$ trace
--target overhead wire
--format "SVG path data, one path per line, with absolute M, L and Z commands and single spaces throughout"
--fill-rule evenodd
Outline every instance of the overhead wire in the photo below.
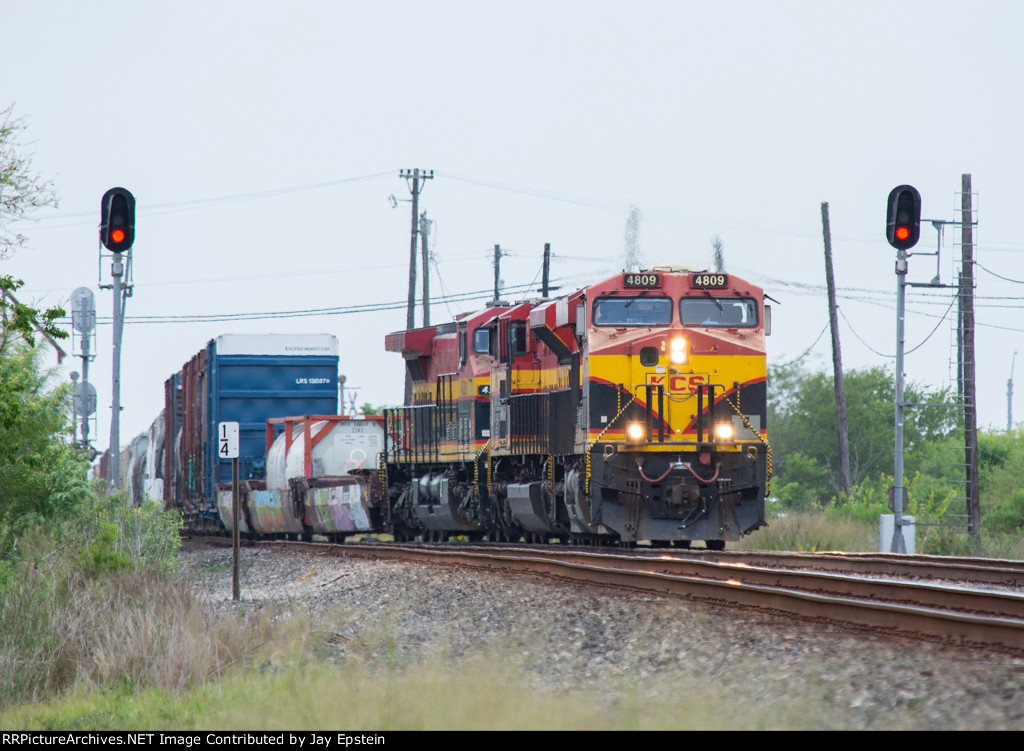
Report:
M 825 332 L 829 326 L 827 322 L 810 346 L 801 354 L 782 364 L 781 367 L 785 367 L 796 364 L 806 358 L 818 343 Z
M 306 317 L 345 315 L 392 310 L 400 310 L 407 307 L 408 300 L 390 302 L 370 303 L 358 305 L 276 311 L 210 314 L 150 315 L 125 316 L 125 324 L 160 324 L 263 320 Z M 478 290 L 453 294 L 446 294 L 439 299 L 444 302 L 465 302 L 488 299 L 492 295 L 492 290 Z M 508 289 L 512 292 L 528 292 L 532 288 L 532 284 L 511 285 Z M 97 323 L 108 324 L 112 319 L 105 317 L 97 317 Z M 71 319 L 59 319 L 60 323 L 69 323 Z
M 904 354 L 910 354 L 921 348 L 935 333 L 946 318 L 958 298 L 954 296 L 951 300 L 946 310 L 940 318 L 936 325 L 922 341 L 911 349 L 906 350 Z M 879 352 L 870 346 L 859 334 L 854 328 L 852 324 L 842 311 L 837 305 L 837 309 L 850 330 L 859 341 L 872 352 L 877 355 L 889 359 L 895 358 L 895 354 L 891 355 Z M 930 314 L 919 313 L 922 315 L 928 315 Z
M 137 213 L 157 215 L 182 211 L 205 208 L 302 192 L 324 189 L 344 184 L 367 181 L 395 175 L 397 169 L 349 178 L 343 178 L 315 183 L 219 196 L 151 204 L 138 205 Z M 90 217 L 95 219 L 96 211 L 82 211 L 22 219 L 16 221 L 46 222 Z M 74 222 L 63 225 L 50 225 L 56 227 L 80 225 L 84 222 Z

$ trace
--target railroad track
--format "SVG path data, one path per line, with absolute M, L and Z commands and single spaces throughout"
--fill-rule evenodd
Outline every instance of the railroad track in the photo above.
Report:
M 1024 577 L 1024 566 L 1016 562 L 875 554 L 787 554 L 661 550 L 597 551 L 541 546 L 386 544 L 358 543 L 341 546 L 312 543 L 260 543 L 264 545 L 302 545 L 333 555 L 486 569 L 497 573 L 518 573 L 675 596 L 685 596 L 719 604 L 764 610 L 785 615 L 882 631 L 889 634 L 1024 654 L 1024 595 L 1014 589 Z

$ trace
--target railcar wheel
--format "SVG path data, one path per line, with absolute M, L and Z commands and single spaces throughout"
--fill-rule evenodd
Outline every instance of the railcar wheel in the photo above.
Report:
M 724 540 L 706 540 L 705 542 L 708 550 L 715 551 L 721 551 L 725 549 L 726 545 Z
M 675 540 L 672 542 L 672 546 L 677 548 L 688 549 L 691 547 L 691 540 Z

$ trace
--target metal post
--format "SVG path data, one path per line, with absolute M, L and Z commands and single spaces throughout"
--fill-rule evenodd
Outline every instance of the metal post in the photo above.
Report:
M 90 347 L 90 332 L 83 332 L 81 341 L 82 361 L 82 374 L 83 392 L 87 392 L 89 388 L 88 384 L 89 382 L 88 363 L 91 358 Z M 84 451 L 88 452 L 89 448 L 89 411 L 87 407 L 82 417 L 82 441 L 81 446 Z
M 122 278 L 124 267 L 121 253 L 114 253 L 112 267 L 114 305 L 113 310 L 113 331 L 112 356 L 113 360 L 112 395 L 112 416 L 110 436 L 110 446 L 108 456 L 108 485 L 111 490 L 116 491 L 120 486 L 120 456 L 119 433 L 120 403 L 120 368 L 123 319 Z
M 233 566 L 232 599 L 237 602 L 240 598 L 240 583 L 239 568 L 240 546 L 239 519 L 239 460 L 237 456 L 232 459 L 232 486 L 233 546 Z
M 903 455 L 904 397 L 904 359 L 905 337 L 905 297 L 906 277 L 908 270 L 907 251 L 898 250 L 895 271 L 897 279 L 897 326 L 895 392 L 895 440 L 893 506 L 894 514 L 894 531 L 890 551 L 896 553 L 905 553 L 906 549 L 903 534 L 903 478 L 904 472 Z

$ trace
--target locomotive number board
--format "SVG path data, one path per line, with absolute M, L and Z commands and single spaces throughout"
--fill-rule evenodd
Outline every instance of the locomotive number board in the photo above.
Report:
M 691 276 L 691 285 L 695 288 L 725 288 L 729 286 L 729 279 L 728 274 L 718 273 L 696 273 Z
M 623 278 L 623 287 L 643 287 L 647 288 L 656 287 L 660 287 L 660 275 L 655 273 L 626 273 Z

